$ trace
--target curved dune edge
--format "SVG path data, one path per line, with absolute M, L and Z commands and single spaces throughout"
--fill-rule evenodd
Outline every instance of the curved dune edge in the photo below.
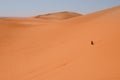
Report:
M 34 18 L 22 19 L 17 19 L 19 20 L 13 19 L 4 19 L 6 20 L 0 19 L 0 80 L 120 80 L 120 25 L 120 6 L 114 8 L 86 15 L 80 17 L 80 16 L 63 21 L 59 22 L 54 21 L 34 20 Z M 91 45 L 91 41 L 93 41 L 94 45 Z M 29 24 L 27 23 L 22 23 L 25 22 L 30 22 Z

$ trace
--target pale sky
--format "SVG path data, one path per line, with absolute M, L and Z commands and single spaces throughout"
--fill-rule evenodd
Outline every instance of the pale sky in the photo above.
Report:
M 0 17 L 17 17 L 32 16 L 42 14 L 55 12 L 66 11 L 78 12 L 79 13 L 86 14 L 97 11 L 109 8 L 120 5 L 120 0 L 0 0 Z

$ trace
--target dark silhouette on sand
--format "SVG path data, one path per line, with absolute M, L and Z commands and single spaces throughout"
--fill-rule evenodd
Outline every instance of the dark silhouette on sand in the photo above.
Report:
M 94 45 L 94 43 L 95 42 L 91 41 L 91 45 Z

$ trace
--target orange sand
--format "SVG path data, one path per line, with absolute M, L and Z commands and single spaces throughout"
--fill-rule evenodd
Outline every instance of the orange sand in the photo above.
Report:
M 0 21 L 0 80 L 120 80 L 120 6 L 117 7 L 90 14 L 74 17 L 69 16 L 69 19 L 58 19 L 58 15 L 55 21 L 55 17 L 54 15 L 54 20 L 46 19 L 40 19 L 42 18 L 37 19 L 33 17 L 29 18 L 1 18 Z M 93 41 L 95 45 L 91 45 L 91 41 Z

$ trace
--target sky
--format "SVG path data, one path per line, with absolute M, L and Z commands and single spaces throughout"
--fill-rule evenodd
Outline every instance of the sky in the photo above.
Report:
M 0 17 L 24 17 L 33 16 L 41 14 L 43 14 L 55 12 L 68 11 L 77 12 L 83 14 L 87 14 L 98 11 L 109 8 L 120 5 L 120 0 L 0 0 Z

